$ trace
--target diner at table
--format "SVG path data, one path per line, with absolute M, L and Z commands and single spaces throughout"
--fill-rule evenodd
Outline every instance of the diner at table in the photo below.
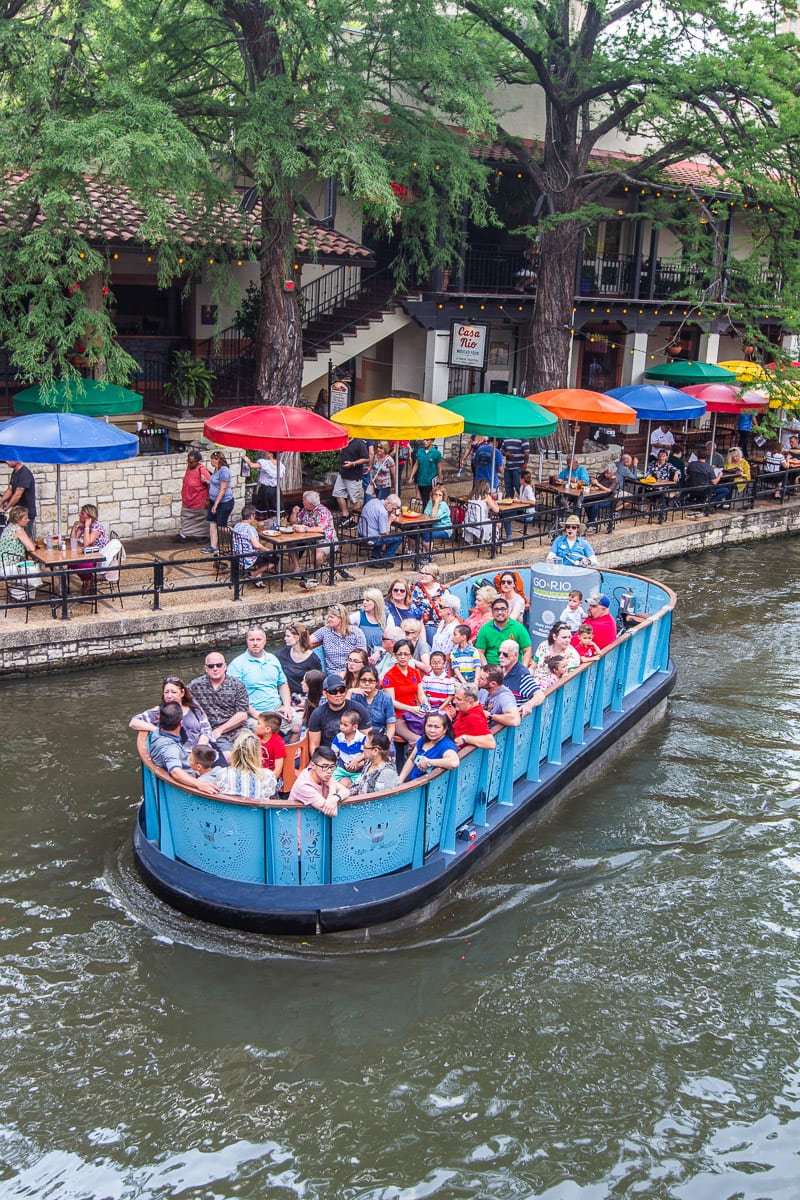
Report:
M 88 503 L 81 506 L 78 518 L 71 526 L 69 535 L 70 545 L 83 550 L 93 550 L 96 554 L 108 545 L 109 537 L 105 527 L 99 520 L 98 509 L 92 504 Z M 91 559 L 74 563 L 75 571 L 81 583 L 83 594 L 93 593 L 96 589 L 96 561 Z
M 438 484 L 433 487 L 430 497 L 424 509 L 424 515 L 433 519 L 435 523 L 431 529 L 422 535 L 423 548 L 430 551 L 434 540 L 451 539 L 453 530 L 450 507 L 447 502 L 447 492 L 443 485 Z
M 22 564 L 30 560 L 36 550 L 35 544 L 27 532 L 30 519 L 27 508 L 21 505 L 14 505 L 8 510 L 7 521 L 0 534 L 0 568 L 5 578 L 18 578 L 19 584 L 9 583 L 9 593 L 13 599 L 22 600 L 29 598 L 31 590 L 41 587 L 44 581 L 38 569 L 23 568 Z

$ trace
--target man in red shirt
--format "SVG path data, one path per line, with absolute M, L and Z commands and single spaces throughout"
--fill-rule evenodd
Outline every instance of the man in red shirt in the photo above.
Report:
M 208 498 L 208 489 L 209 471 L 202 464 L 202 456 L 198 450 L 190 450 L 187 456 L 187 464 L 181 488 L 181 508 L 180 531 L 174 539 L 178 543 L 196 539 L 206 541 L 207 537 L 206 509 Z
M 473 684 L 457 685 L 454 696 L 454 704 L 457 711 L 453 725 L 455 742 L 458 747 L 473 746 L 483 749 L 493 749 L 496 744 L 494 736 L 490 733 L 487 717 L 478 700 L 478 690 Z
M 606 594 L 595 593 L 588 599 L 588 615 L 586 623 L 592 626 L 594 644 L 601 650 L 613 643 L 617 637 L 616 623 L 609 611 L 611 600 Z

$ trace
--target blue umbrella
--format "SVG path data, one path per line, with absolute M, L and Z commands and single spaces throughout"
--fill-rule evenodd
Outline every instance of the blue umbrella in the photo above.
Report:
M 59 538 L 61 534 L 61 465 L 68 464 L 115 461 L 136 456 L 139 450 L 139 439 L 102 420 L 77 414 L 52 411 L 16 417 L 0 425 L 0 458 L 5 460 L 57 464 L 57 513 Z
M 705 404 L 701 401 L 692 402 L 692 398 L 679 389 L 665 385 L 649 384 L 639 384 L 610 389 L 607 394 L 627 404 L 636 411 L 639 418 L 650 421 L 657 420 L 684 421 L 702 416 L 705 411 Z
M 607 394 L 628 405 L 636 411 L 639 418 L 647 421 L 646 447 L 645 454 L 648 455 L 650 450 L 650 423 L 654 420 L 685 421 L 702 416 L 705 411 L 705 404 L 701 401 L 692 402 L 692 398 L 677 388 L 662 384 L 639 384 L 624 386 L 609 390 Z

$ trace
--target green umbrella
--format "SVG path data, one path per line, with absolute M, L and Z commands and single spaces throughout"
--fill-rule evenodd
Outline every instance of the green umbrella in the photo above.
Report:
M 475 393 L 452 397 L 439 405 L 463 417 L 465 432 L 482 433 L 489 437 L 515 436 L 533 438 L 548 436 L 556 430 L 557 418 L 535 403 L 521 396 L 501 393 Z
M 645 373 L 645 378 L 661 380 L 677 388 L 695 384 L 716 383 L 733 383 L 737 380 L 735 373 L 711 363 L 696 361 L 675 360 L 650 368 Z
M 513 394 L 499 393 L 473 393 L 452 397 L 439 405 L 464 418 L 464 432 L 483 434 L 492 439 L 506 437 L 540 438 L 552 434 L 557 426 L 557 418 L 527 398 Z M 492 484 L 494 484 L 494 462 L 492 468 Z
M 58 380 L 49 388 L 42 385 L 37 385 L 16 393 L 13 399 L 15 411 L 21 414 L 29 414 L 41 412 L 71 412 L 75 414 L 97 417 L 141 413 L 143 405 L 143 397 L 134 391 L 109 383 L 92 379 Z

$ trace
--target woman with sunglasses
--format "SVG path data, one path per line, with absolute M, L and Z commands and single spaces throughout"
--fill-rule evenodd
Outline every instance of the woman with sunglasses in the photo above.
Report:
M 385 603 L 386 621 L 400 627 L 405 619 L 421 617 L 421 611 L 412 599 L 411 592 L 406 582 L 398 577 L 391 581 Z
M 411 745 L 415 743 L 421 731 L 427 703 L 422 684 L 422 673 L 412 666 L 413 647 L 408 639 L 401 639 L 394 646 L 395 664 L 387 673 L 382 682 L 384 692 L 389 698 L 397 715 L 396 726 L 396 735 Z
M 425 776 L 435 769 L 451 770 L 459 768 L 458 750 L 453 735 L 453 728 L 449 719 L 441 711 L 427 715 L 422 734 L 417 741 L 413 753 L 409 754 L 400 773 L 399 782 L 412 781 Z
M 208 718 L 202 708 L 196 703 L 188 686 L 180 677 L 170 676 L 164 679 L 160 704 L 176 702 L 180 704 L 183 712 L 182 725 L 182 732 L 185 736 L 185 747 L 187 752 L 197 745 L 210 743 L 211 737 L 211 728 Z M 138 731 L 156 732 L 159 727 L 159 707 L 155 706 L 134 716 L 129 722 L 129 728 Z
M 500 595 L 508 602 L 510 619 L 523 623 L 526 606 L 525 596 L 521 592 L 521 580 L 515 572 L 501 571 L 495 578 L 495 585 L 498 589 Z
M 356 648 L 348 653 L 344 675 L 344 680 L 347 698 L 349 698 L 353 690 L 357 685 L 358 679 L 363 669 L 369 666 L 369 657 L 366 650 L 360 648 Z
M 313 670 L 322 673 L 322 664 L 320 658 L 311 648 L 309 631 L 302 622 L 296 621 L 284 627 L 284 646 L 277 651 L 277 656 L 288 682 L 293 702 L 302 696 L 302 681 L 306 673 Z
M 430 531 L 422 537 L 422 541 L 424 548 L 429 551 L 432 549 L 432 541 L 439 539 L 450 539 L 452 535 L 452 521 L 450 508 L 447 502 L 447 492 L 443 485 L 438 484 L 433 487 L 430 498 L 424 509 L 424 515 L 433 519 L 437 522 Z
M 366 666 L 360 672 L 356 684 L 348 694 L 361 700 L 369 714 L 372 729 L 386 733 L 390 740 L 394 739 L 396 728 L 396 720 L 394 707 L 388 694 L 380 688 L 378 673 L 374 667 Z

